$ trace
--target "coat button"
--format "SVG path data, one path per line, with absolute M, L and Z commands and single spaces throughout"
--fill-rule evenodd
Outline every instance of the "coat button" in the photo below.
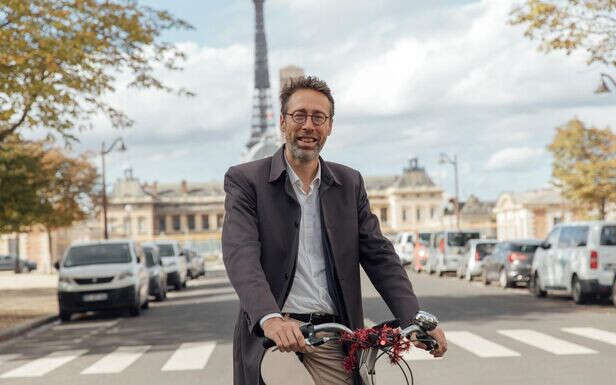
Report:
M 285 280 L 288 280 L 289 278 L 289 273 L 285 273 L 284 276 Z
M 295 228 L 298 228 L 299 226 L 299 221 L 295 221 L 294 224 Z

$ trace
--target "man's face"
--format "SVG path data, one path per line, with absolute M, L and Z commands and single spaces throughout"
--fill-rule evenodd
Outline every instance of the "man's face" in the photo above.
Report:
M 328 98 L 320 92 L 310 89 L 300 89 L 293 93 L 289 99 L 287 105 L 287 115 L 280 115 L 280 121 L 281 131 L 284 134 L 286 145 L 292 157 L 296 160 L 305 162 L 313 160 L 317 158 L 327 139 L 331 132 L 330 104 Z M 295 122 L 291 115 L 298 112 L 307 115 L 323 115 L 329 117 L 320 125 L 315 125 L 312 120 L 311 116 L 306 116 L 305 122 L 301 124 Z

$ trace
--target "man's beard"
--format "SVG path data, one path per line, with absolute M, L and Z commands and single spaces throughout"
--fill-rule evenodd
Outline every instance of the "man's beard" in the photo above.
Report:
M 297 143 L 296 136 L 289 137 L 290 135 L 286 133 L 285 138 L 286 144 L 289 148 L 293 158 L 303 162 L 311 161 L 319 157 L 320 152 L 324 146 L 325 140 L 321 141 L 317 141 L 314 149 L 310 150 L 303 149 L 299 148 Z

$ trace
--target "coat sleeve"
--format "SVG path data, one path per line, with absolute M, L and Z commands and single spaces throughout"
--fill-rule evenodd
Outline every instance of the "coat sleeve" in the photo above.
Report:
M 258 230 L 258 221 L 255 190 L 248 180 L 240 171 L 232 167 L 227 172 L 224 179 L 225 201 L 225 218 L 222 235 L 222 243 L 223 259 L 228 276 L 239 297 L 241 309 L 247 319 L 251 332 L 261 337 L 263 333 L 258 321 L 267 314 L 280 312 L 265 275 L 260 261 L 261 255 L 261 245 Z
M 384 300 L 395 317 L 404 322 L 412 319 L 419 310 L 418 300 L 413 291 L 411 283 L 390 241 L 382 235 L 378 219 L 371 211 L 363 179 L 360 174 L 357 201 L 359 238 L 359 254 L 360 262 L 372 283 Z

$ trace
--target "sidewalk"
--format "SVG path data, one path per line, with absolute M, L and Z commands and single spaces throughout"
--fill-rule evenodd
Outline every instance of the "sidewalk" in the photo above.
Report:
M 34 272 L 30 273 L 16 274 L 12 272 L 0 272 L 0 341 L 4 334 L 12 330 L 18 329 L 51 316 L 57 316 L 58 312 L 57 293 L 57 275 L 39 274 Z

